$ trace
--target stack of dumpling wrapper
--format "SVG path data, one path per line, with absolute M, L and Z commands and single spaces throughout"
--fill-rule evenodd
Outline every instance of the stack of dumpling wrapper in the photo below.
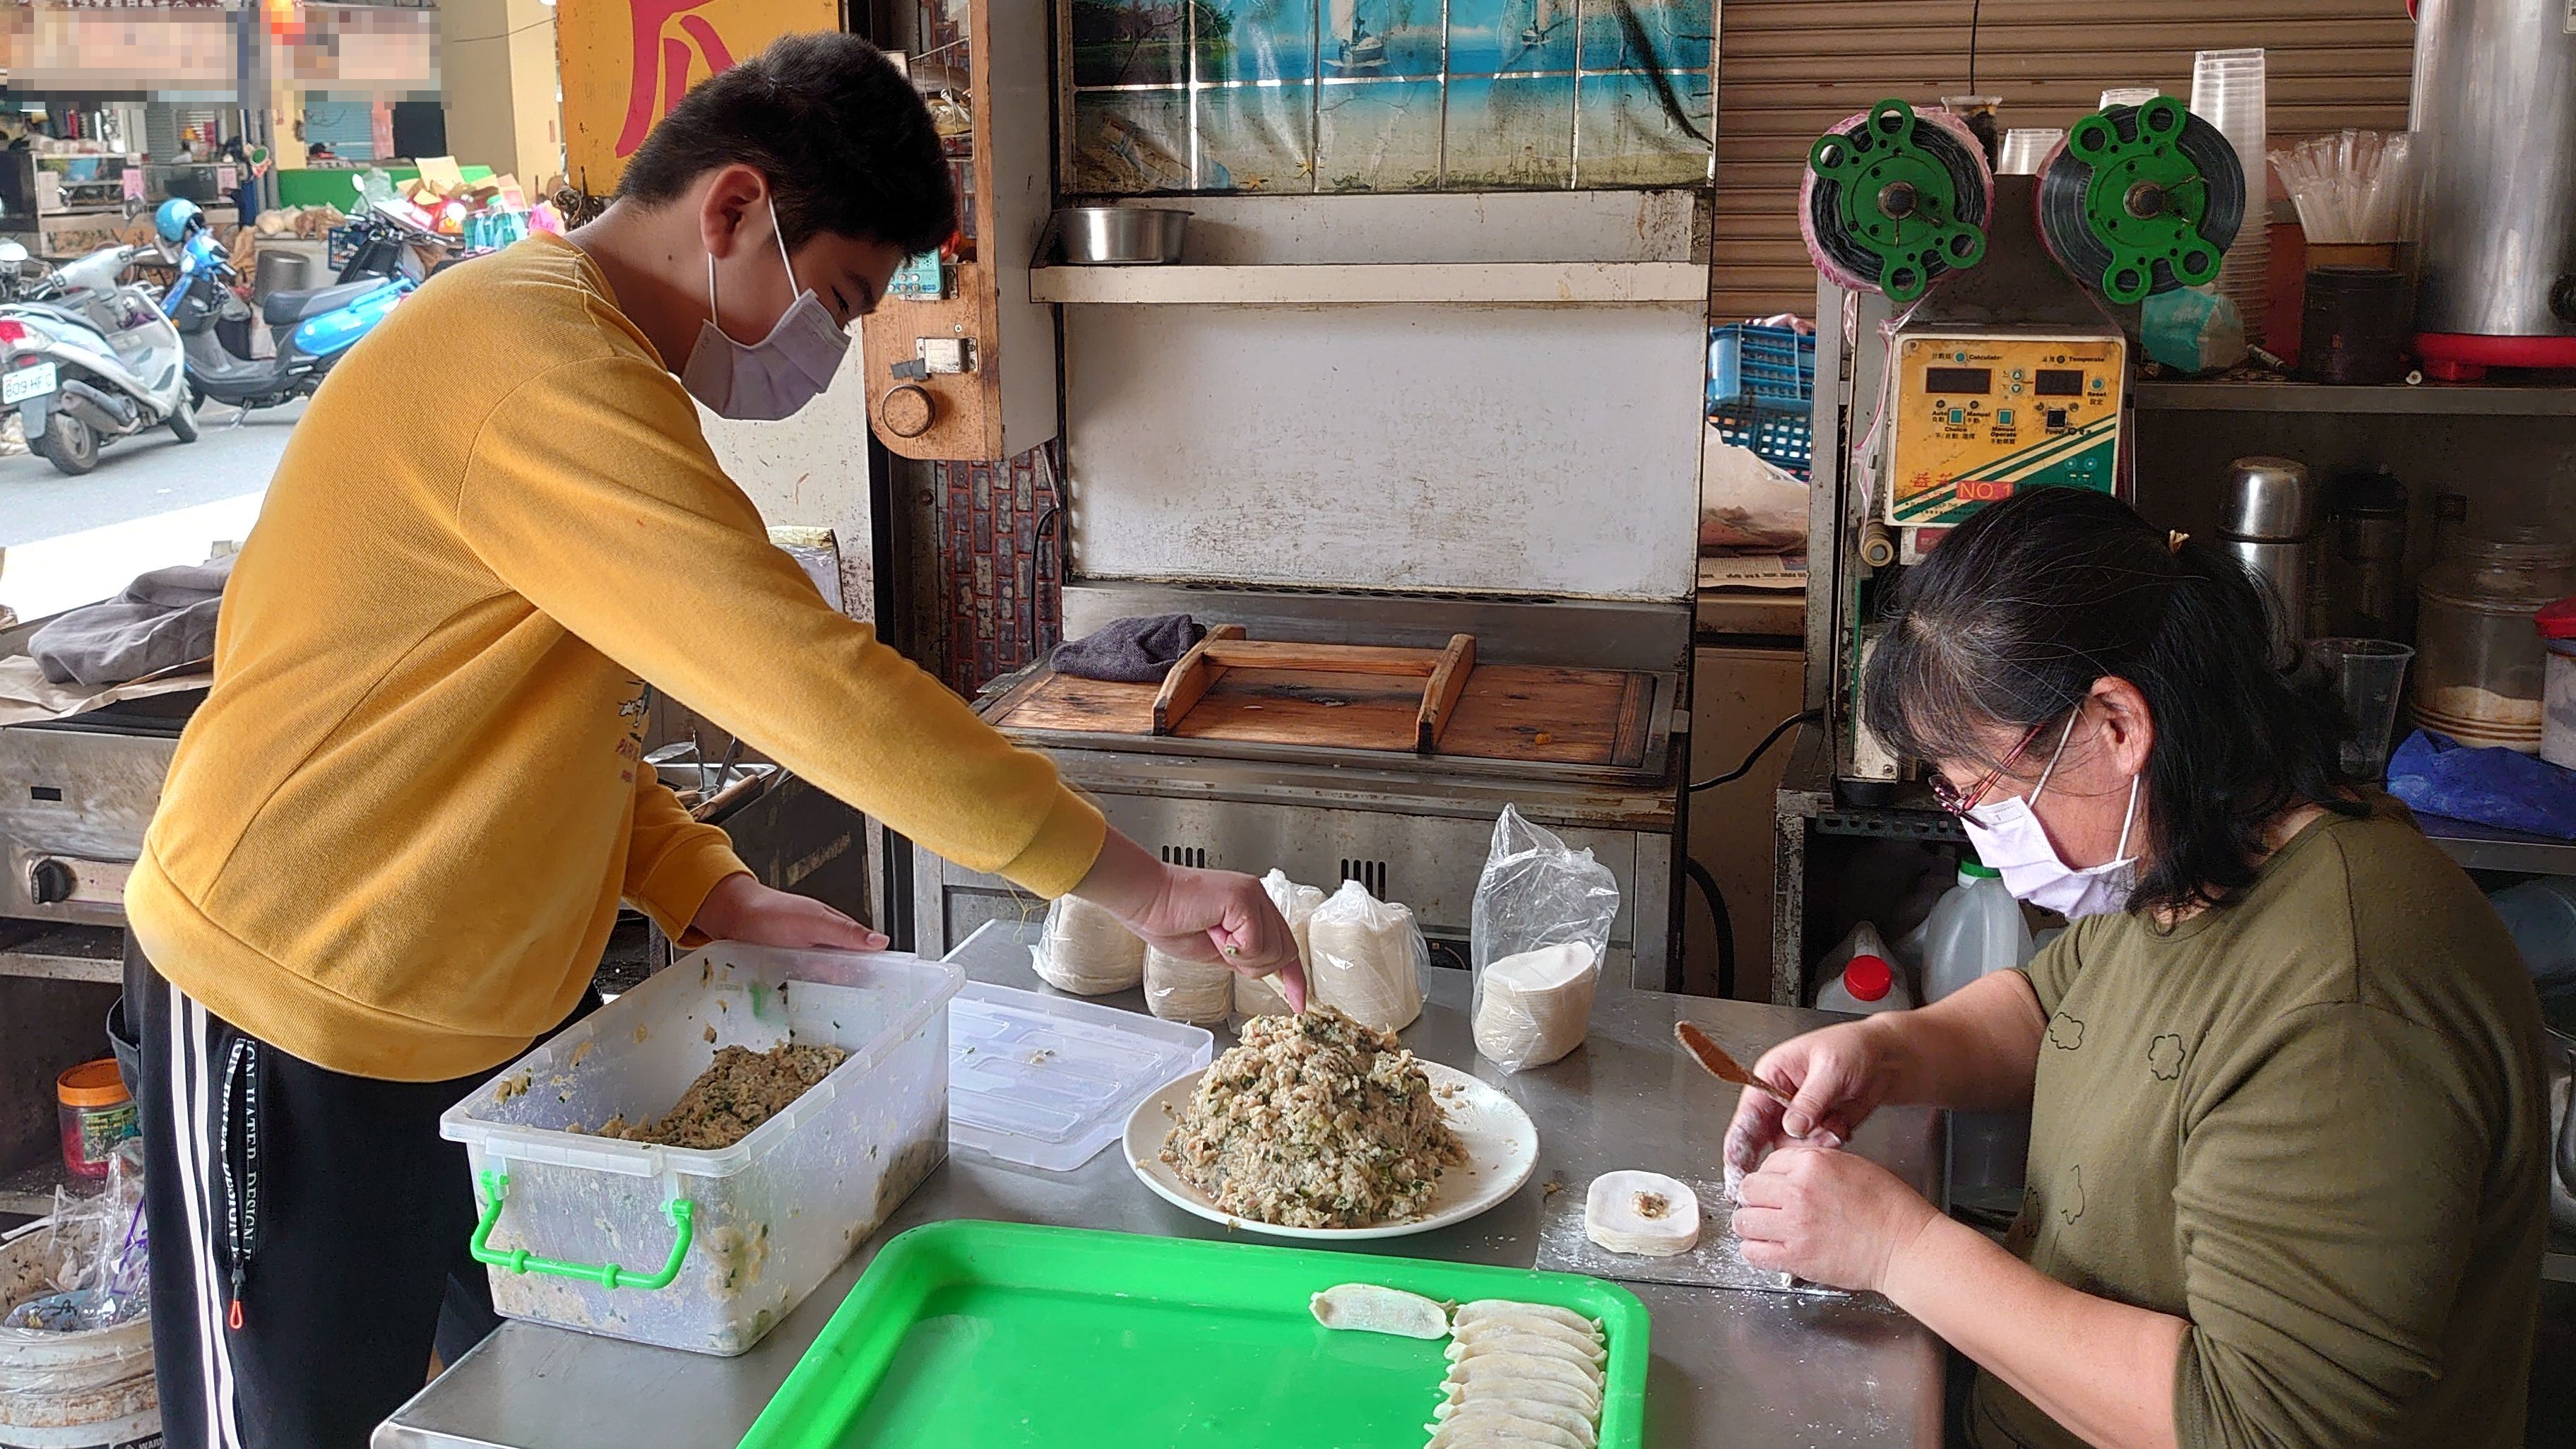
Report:
M 1078 995 L 1097 996 L 1135 988 L 1142 980 L 1146 945 L 1103 907 L 1068 895 L 1055 901 L 1048 912 L 1039 945 L 1032 948 L 1034 970 L 1049 986 Z
M 1291 930 L 1301 967 L 1311 972 L 1310 920 L 1326 896 L 1320 888 L 1292 883 L 1282 870 L 1273 869 L 1261 882 Z M 1237 975 L 1234 982 L 1233 1014 L 1238 1022 L 1258 1016 L 1290 1014 L 1290 1008 L 1278 985 L 1278 977 Z
M 1477 979 L 1473 1026 L 1478 1053 L 1508 1070 L 1517 1071 L 1548 1064 L 1568 1055 L 1585 1040 L 1599 974 L 1591 944 L 1579 940 L 1520 953 L 1490 962 Z
M 1383 1031 L 1399 1031 L 1417 1019 L 1423 1005 L 1428 951 L 1409 907 L 1378 901 L 1362 884 L 1347 880 L 1308 920 L 1308 984 L 1315 1001 L 1335 1007 L 1365 1025 Z
M 1204 963 L 1186 960 L 1149 947 L 1144 954 L 1142 984 L 1150 1012 L 1161 1019 L 1196 1024 L 1225 1022 L 1233 1005 L 1235 973 L 1222 961 Z

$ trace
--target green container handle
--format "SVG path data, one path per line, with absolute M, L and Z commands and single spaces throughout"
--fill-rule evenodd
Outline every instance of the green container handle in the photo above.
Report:
M 506 1173 L 487 1170 L 479 1175 L 481 1204 L 478 1223 L 470 1241 L 471 1256 L 477 1261 L 513 1272 L 535 1272 L 595 1283 L 611 1289 L 626 1287 L 654 1290 L 666 1287 L 676 1279 L 694 1237 L 695 1203 L 676 1197 L 663 1206 L 678 1232 L 666 1262 L 659 1271 L 648 1276 L 615 1264 L 595 1265 L 571 1263 L 535 1256 L 523 1249 L 505 1251 L 492 1248 L 488 1242 L 500 1215 L 508 1184 Z

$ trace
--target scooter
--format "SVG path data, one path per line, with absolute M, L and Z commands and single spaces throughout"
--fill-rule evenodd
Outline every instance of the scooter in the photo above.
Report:
M 388 204 L 371 205 L 347 223 L 354 245 L 336 280 L 343 286 L 373 277 L 405 278 L 416 285 L 461 260 L 462 244 L 458 239 L 420 226 Z
M 150 289 L 118 280 L 135 261 L 159 255 L 150 247 L 112 245 L 29 280 L 26 248 L 16 242 L 0 242 L 0 407 L 17 411 L 29 446 L 65 475 L 80 476 L 95 468 L 104 443 L 166 425 L 184 444 L 198 437 L 179 334 L 158 307 Z
M 194 396 L 222 401 L 238 409 L 229 426 L 239 426 L 249 411 L 278 406 L 315 392 L 340 358 L 416 288 L 408 278 L 376 278 L 313 290 L 272 292 L 263 302 L 260 315 L 276 333 L 276 355 L 264 361 L 241 356 L 225 344 L 218 328 L 247 321 L 252 314 L 236 289 L 237 276 L 222 248 L 202 229 L 191 231 L 183 240 L 178 276 L 165 293 L 161 304 L 183 340 L 187 386 Z

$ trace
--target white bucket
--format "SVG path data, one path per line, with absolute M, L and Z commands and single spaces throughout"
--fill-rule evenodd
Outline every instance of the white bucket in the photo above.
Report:
M 0 1449 L 123 1449 L 160 1444 L 160 1424 L 149 1318 L 140 1317 L 114 1327 L 90 1332 L 60 1333 L 0 1328 Z M 0 1312 L 53 1289 L 52 1268 L 66 1255 L 65 1235 L 42 1224 L 0 1247 Z

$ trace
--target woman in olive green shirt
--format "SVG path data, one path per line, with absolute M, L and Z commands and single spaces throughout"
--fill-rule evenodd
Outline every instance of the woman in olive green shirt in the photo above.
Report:
M 1959 1423 L 1976 1446 L 2521 1446 L 2546 1215 L 2545 1098 L 2538 1003 L 2509 938 L 2472 883 L 2389 802 L 2361 795 L 2337 764 L 2338 712 L 2271 667 L 2262 597 L 2234 563 L 2098 494 L 2045 488 L 1989 510 L 1951 535 L 1901 583 L 1864 687 L 1871 728 L 1900 753 L 1933 763 L 1938 794 L 2017 895 L 2076 919 L 2024 972 L 1997 972 L 1929 1007 L 1830 1027 L 1781 1045 L 1754 1069 L 1796 1095 L 1789 1106 L 1746 1092 L 1725 1148 L 1747 1258 L 1759 1266 L 1886 1294 L 1981 1367 Z M 2033 1112 L 2023 1210 L 2005 1246 L 1949 1219 L 1883 1169 L 1837 1147 L 1880 1104 Z

